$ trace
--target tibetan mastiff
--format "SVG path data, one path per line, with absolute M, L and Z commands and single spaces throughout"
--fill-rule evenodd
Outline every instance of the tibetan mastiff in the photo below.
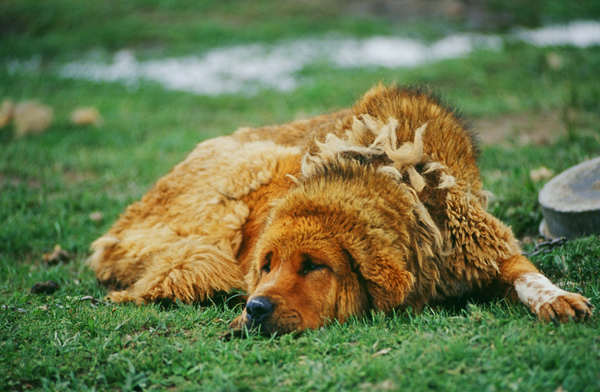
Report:
M 486 211 L 486 197 L 476 162 L 477 150 L 472 137 L 453 112 L 423 92 L 379 85 L 367 92 L 352 108 L 283 125 L 239 129 L 231 135 L 203 141 L 164 177 L 139 201 L 129 206 L 108 232 L 94 242 L 89 264 L 100 281 L 112 286 L 108 296 L 113 302 L 145 303 L 161 299 L 202 301 L 220 292 L 243 290 L 249 295 L 242 314 L 231 323 L 234 328 L 259 326 L 264 333 L 300 331 L 374 310 L 387 311 L 410 308 L 417 311 L 430 304 L 470 295 L 507 296 L 520 300 L 542 320 L 563 321 L 584 319 L 591 315 L 591 305 L 587 298 L 555 287 L 523 254 L 510 229 Z

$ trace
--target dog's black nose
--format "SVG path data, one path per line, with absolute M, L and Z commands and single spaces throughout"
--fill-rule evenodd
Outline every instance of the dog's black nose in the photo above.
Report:
M 268 298 L 263 296 L 259 296 L 251 299 L 246 305 L 246 312 L 250 321 L 253 323 L 260 323 L 267 318 L 272 314 L 274 309 L 274 305 Z

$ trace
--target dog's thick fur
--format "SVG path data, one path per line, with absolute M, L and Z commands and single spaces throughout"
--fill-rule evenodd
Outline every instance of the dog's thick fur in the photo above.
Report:
M 249 299 L 266 298 L 274 307 L 260 323 L 265 332 L 283 332 L 314 328 L 334 319 L 341 321 L 372 309 L 387 311 L 398 308 L 421 309 L 424 305 L 478 292 L 493 295 L 515 294 L 543 320 L 583 319 L 591 314 L 589 302 L 584 297 L 563 291 L 550 283 L 523 255 L 510 229 L 485 211 L 486 200 L 476 163 L 476 148 L 470 135 L 453 113 L 425 94 L 416 91 L 375 86 L 352 109 L 280 126 L 240 129 L 232 135 L 201 142 L 192 153 L 127 210 L 104 236 L 95 241 L 89 263 L 99 279 L 121 289 L 109 292 L 111 301 L 144 303 L 164 298 L 187 302 L 203 300 L 218 292 L 240 289 L 249 293 Z M 246 309 L 232 325 L 241 326 L 252 321 Z

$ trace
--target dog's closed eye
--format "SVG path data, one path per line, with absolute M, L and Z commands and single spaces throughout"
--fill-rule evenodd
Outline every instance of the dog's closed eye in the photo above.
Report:
M 312 258 L 308 255 L 304 254 L 306 255 L 303 255 L 303 259 L 300 271 L 300 275 L 301 275 L 305 276 L 311 272 L 324 269 L 329 268 L 327 265 L 314 262 Z
M 270 252 L 266 254 L 263 264 L 261 268 L 261 271 L 265 273 L 269 273 L 271 269 L 271 266 L 272 252 Z

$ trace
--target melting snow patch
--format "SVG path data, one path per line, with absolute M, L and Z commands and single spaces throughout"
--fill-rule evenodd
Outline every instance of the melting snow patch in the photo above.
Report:
M 35 56 L 28 60 L 9 60 L 6 64 L 6 68 L 9 74 L 14 74 L 20 72 L 27 72 L 31 73 L 33 72 L 37 72 L 40 68 L 41 61 L 39 56 Z
M 564 45 L 571 45 L 579 47 L 586 47 L 600 44 L 600 22 L 590 21 L 579 21 L 570 23 L 566 25 L 561 25 L 549 26 L 535 30 L 521 30 L 517 35 L 517 37 L 531 44 L 539 46 Z
M 109 65 L 91 61 L 72 62 L 62 67 L 60 74 L 65 77 L 78 78 L 100 81 L 118 81 L 128 83 L 136 83 L 141 80 L 154 81 L 169 89 L 180 90 L 200 94 L 212 95 L 243 92 L 252 93 L 262 88 L 292 90 L 298 83 L 295 74 L 307 65 L 319 62 L 326 62 L 338 67 L 361 67 L 370 66 L 393 67 L 411 67 L 440 60 L 465 56 L 477 48 L 498 49 L 502 47 L 502 38 L 495 36 L 485 36 L 473 34 L 458 34 L 449 36 L 429 45 L 417 40 L 394 37 L 374 37 L 366 39 L 353 39 L 333 38 L 290 41 L 271 46 L 259 44 L 212 49 L 200 57 L 196 56 L 138 61 L 130 50 L 117 52 Z M 514 34 L 517 38 L 539 46 L 562 44 L 568 44 L 582 47 L 600 43 L 600 22 L 574 22 L 564 26 L 552 26 L 535 30 L 522 30 Z
M 112 63 L 105 64 L 89 61 L 69 63 L 61 69 L 60 74 L 65 77 L 80 78 L 99 81 L 120 81 L 133 84 L 142 79 L 158 82 L 166 88 L 210 95 L 243 91 L 252 92 L 259 88 L 270 88 L 289 91 L 298 83 L 293 75 L 307 65 L 320 61 L 327 62 L 339 67 L 381 66 L 386 67 L 414 66 L 442 59 L 464 56 L 477 47 L 500 48 L 501 38 L 462 34 L 447 37 L 429 46 L 417 40 L 391 37 L 375 37 L 361 40 L 349 39 L 299 40 L 270 46 L 262 45 L 237 46 L 210 50 L 202 57 L 193 56 L 142 61 L 138 61 L 131 51 L 120 51 L 115 54 Z
M 430 45 L 426 45 L 417 40 L 389 37 L 378 37 L 362 40 L 347 40 L 339 41 L 337 46 L 333 46 L 327 51 L 329 58 L 335 65 L 343 67 L 371 66 L 394 67 L 406 67 L 415 66 L 444 59 L 465 56 L 476 48 L 485 48 L 498 49 L 502 43 L 501 38 L 467 34 L 449 36 Z
M 143 61 L 138 61 L 131 51 L 120 51 L 115 54 L 111 64 L 101 64 L 90 62 L 78 62 L 67 64 L 60 72 L 62 76 L 100 81 L 121 81 L 131 84 L 143 79 L 157 82 L 169 89 L 181 90 L 201 94 L 217 94 L 237 92 L 244 88 L 254 89 L 263 86 L 285 90 L 294 87 L 293 74 L 300 69 L 290 58 L 276 53 L 267 56 L 263 48 L 257 45 L 213 50 L 202 57 L 193 56 Z

